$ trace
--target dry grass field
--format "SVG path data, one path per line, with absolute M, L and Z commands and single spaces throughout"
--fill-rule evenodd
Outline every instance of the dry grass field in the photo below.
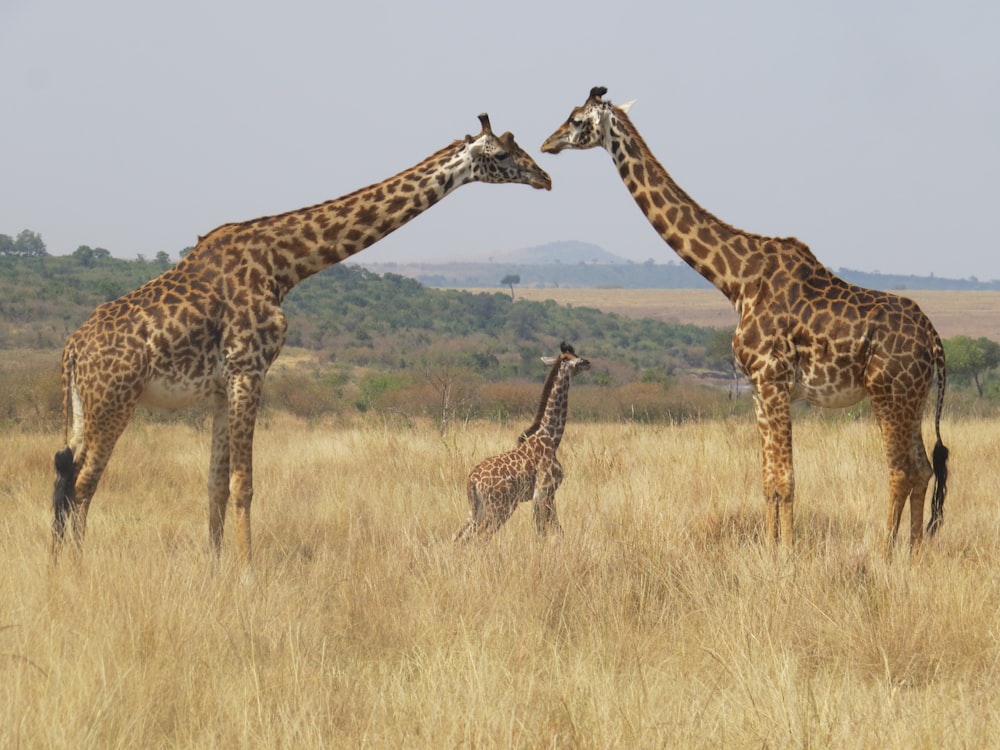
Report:
M 252 574 L 237 569 L 231 534 L 218 564 L 207 553 L 207 431 L 187 424 L 132 424 L 121 441 L 95 501 L 84 551 L 51 564 L 48 553 L 53 434 L 0 433 L 0 748 L 462 747 L 587 748 L 961 748 L 994 746 L 1000 729 L 1000 625 L 999 422 L 947 420 L 943 432 L 953 454 L 944 529 L 913 563 L 902 549 L 888 564 L 876 553 L 885 513 L 885 475 L 877 429 L 866 419 L 804 417 L 796 423 L 797 508 L 795 553 L 786 557 L 761 542 L 757 439 L 751 419 L 655 426 L 570 423 L 561 453 L 567 477 L 557 496 L 563 538 L 543 543 L 534 536 L 529 507 L 522 507 L 492 543 L 455 550 L 450 539 L 465 517 L 464 478 L 479 459 L 512 445 L 518 428 L 475 423 L 440 438 L 434 425 L 363 420 L 350 425 L 308 424 L 273 415 L 258 431 Z
M 661 321 L 724 328 L 735 328 L 737 319 L 732 307 L 722 294 L 714 289 L 655 289 L 633 290 L 619 289 L 535 288 L 515 288 L 515 297 L 536 301 L 553 300 L 561 304 L 590 307 L 631 317 L 650 317 Z M 943 338 L 962 335 L 1000 340 L 1000 292 L 986 291 L 937 291 L 907 290 L 898 292 L 915 300 L 932 320 Z

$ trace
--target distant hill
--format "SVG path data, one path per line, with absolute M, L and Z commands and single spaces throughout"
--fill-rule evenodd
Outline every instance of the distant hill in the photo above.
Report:
M 443 263 L 404 262 L 400 263 L 364 263 L 363 256 L 347 261 L 378 273 L 393 273 L 415 279 L 427 286 L 443 288 L 479 288 L 500 287 L 500 280 L 508 276 L 518 276 L 522 286 L 538 288 L 552 287 L 591 288 L 611 287 L 656 289 L 712 288 L 703 278 L 680 260 L 657 264 L 651 260 L 639 263 L 621 258 L 592 243 L 565 241 L 496 254 L 485 258 Z M 907 289 L 953 291 L 1000 290 L 1000 280 L 982 281 L 973 277 L 966 279 L 952 279 L 927 276 L 871 273 L 841 268 L 831 270 L 849 282 L 865 287 L 890 291 L 903 291 Z
M 607 251 L 595 244 L 578 241 L 560 241 L 496 254 L 490 260 L 496 262 L 532 265 L 565 264 L 627 264 L 628 260 Z

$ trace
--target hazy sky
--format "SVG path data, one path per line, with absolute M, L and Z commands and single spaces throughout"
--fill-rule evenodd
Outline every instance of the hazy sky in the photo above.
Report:
M 480 257 L 559 240 L 585 240 L 631 260 L 676 261 L 633 203 L 604 151 L 540 154 L 540 143 L 596 85 L 607 85 L 612 102 L 636 101 L 630 116 L 658 158 L 694 199 L 721 219 L 749 231 L 803 239 L 830 268 L 1000 279 L 1000 254 L 993 226 L 1000 204 L 1000 2 L 989 0 L 844 1 L 532 2 L 477 3 L 289 0 L 135 2 L 131 0 L 0 0 L 0 235 L 37 230 L 53 254 L 67 254 L 83 243 L 126 258 L 166 251 L 171 257 L 219 224 L 316 204 L 385 179 L 478 128 L 477 113 L 488 111 L 496 131 L 510 130 L 554 180 L 551 193 L 516 185 L 468 185 L 359 256 L 362 262 Z

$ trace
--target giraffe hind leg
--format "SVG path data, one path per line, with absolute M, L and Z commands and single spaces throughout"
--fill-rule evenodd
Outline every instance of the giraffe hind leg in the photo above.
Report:
M 82 432 L 82 441 L 71 448 L 67 448 L 57 454 L 57 472 L 62 468 L 56 482 L 56 490 L 63 488 L 60 504 L 65 510 L 62 517 L 63 528 L 67 515 L 70 520 L 74 540 L 79 547 L 85 535 L 87 516 L 91 501 L 118 440 L 131 418 L 135 408 L 135 402 L 116 401 L 113 408 L 103 409 L 86 419 L 86 426 Z M 72 481 L 68 481 L 67 467 L 72 459 L 73 470 Z M 57 499 L 55 492 L 53 499 L 55 505 Z M 102 425 L 99 430 L 94 425 Z
M 470 478 L 467 484 L 467 497 L 470 509 L 466 523 L 457 531 L 453 537 L 454 544 L 464 544 L 469 541 L 475 527 L 476 521 L 481 505 L 480 497 L 474 479 Z
M 910 471 L 911 475 L 911 488 L 909 497 L 910 507 L 910 548 L 913 553 L 918 552 L 922 541 L 924 506 L 927 488 L 934 473 L 925 451 L 919 420 L 913 428 Z
M 465 543 L 475 537 L 483 541 L 489 540 L 511 516 L 517 505 L 517 497 L 512 500 L 507 498 L 483 497 L 475 486 L 470 486 L 469 491 L 470 502 L 472 506 L 469 518 L 465 525 L 457 532 L 454 538 L 456 543 Z
M 924 504 L 927 487 L 934 473 L 926 455 L 921 435 L 919 416 L 902 424 L 876 408 L 876 415 L 880 417 L 887 463 L 889 468 L 889 498 L 888 513 L 884 543 L 884 555 L 889 559 L 895 546 L 904 506 L 909 500 L 910 506 L 910 522 L 909 541 L 911 552 L 917 553 L 922 541 Z

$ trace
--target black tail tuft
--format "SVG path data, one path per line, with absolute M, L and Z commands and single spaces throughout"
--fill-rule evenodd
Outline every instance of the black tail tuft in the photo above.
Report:
M 54 461 L 56 476 L 52 501 L 54 514 L 53 523 L 54 539 L 62 539 L 65 530 L 66 521 L 74 502 L 76 472 L 74 464 L 74 457 L 71 449 L 67 447 L 55 453 Z
M 943 507 L 947 489 L 947 478 L 948 474 L 947 463 L 949 451 L 938 438 L 934 447 L 932 457 L 932 465 L 935 478 L 931 502 L 931 517 L 928 523 L 927 532 L 929 536 L 933 536 L 939 529 L 943 521 Z

